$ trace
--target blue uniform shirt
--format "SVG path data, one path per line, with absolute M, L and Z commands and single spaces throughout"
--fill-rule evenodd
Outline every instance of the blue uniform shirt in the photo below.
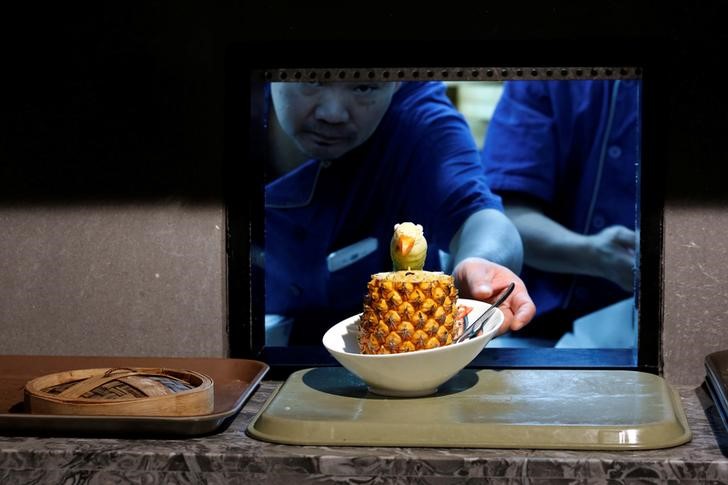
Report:
M 508 81 L 488 129 L 483 154 L 489 184 L 495 193 L 525 196 L 540 203 L 546 215 L 573 231 L 583 234 L 594 234 L 610 225 L 619 224 L 635 229 L 637 167 L 640 157 L 640 81 L 606 81 Z M 542 272 L 524 265 L 522 277 L 537 307 L 537 316 L 558 309 L 571 309 L 582 315 L 630 295 L 605 279 Z
M 438 248 L 446 252 L 453 236 L 469 215 L 484 208 L 502 209 L 500 199 L 491 192 L 486 184 L 479 153 L 465 121 L 448 100 L 443 83 L 403 83 L 394 96 L 388 111 L 369 140 L 343 157 L 329 163 L 310 160 L 267 185 L 265 189 L 265 261 L 266 313 L 288 315 L 324 330 L 340 319 L 360 312 L 367 282 L 372 274 L 392 269 L 389 247 L 394 224 L 408 220 L 422 225 L 429 244 L 425 270 L 440 270 Z M 364 258 L 338 271 L 330 272 L 327 267 L 327 257 L 330 253 L 370 237 L 377 238 L 378 249 Z

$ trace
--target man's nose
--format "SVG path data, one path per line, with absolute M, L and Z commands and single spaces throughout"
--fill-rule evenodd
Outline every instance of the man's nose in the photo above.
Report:
M 315 112 L 315 116 L 317 120 L 333 124 L 348 122 L 350 117 L 346 99 L 339 93 L 331 92 L 325 94 L 321 99 L 316 108 Z

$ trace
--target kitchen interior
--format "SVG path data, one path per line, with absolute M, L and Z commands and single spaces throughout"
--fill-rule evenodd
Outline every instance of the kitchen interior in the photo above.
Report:
M 226 152 L 226 46 L 271 35 L 243 5 L 219 9 L 181 4 L 168 11 L 156 4 L 136 11 L 119 6 L 100 6 L 101 12 L 77 11 L 34 17 L 33 28 L 19 33 L 19 48 L 6 48 L 10 87 L 5 93 L 0 150 L 3 159 L 0 213 L 0 356 L 15 385 L 34 368 L 52 372 L 91 367 L 103 358 L 112 366 L 195 362 L 223 382 L 250 384 L 236 394 L 231 414 L 181 427 L 161 419 L 170 428 L 145 433 L 145 419 L 137 419 L 134 432 L 124 434 L 93 419 L 67 419 L 67 430 L 41 429 L 13 403 L 7 402 L 0 431 L 0 483 L 207 483 L 275 483 L 292 480 L 462 483 L 468 480 L 533 481 L 728 482 L 728 430 L 705 380 L 708 372 L 727 373 L 718 352 L 728 349 L 725 302 L 728 213 L 719 167 L 726 161 L 721 139 L 726 125 L 725 96 L 716 73 L 720 32 L 715 28 L 718 6 L 711 3 L 679 13 L 632 6 L 628 17 L 617 10 L 605 11 L 596 27 L 565 23 L 556 9 L 533 14 L 532 38 L 590 37 L 589 29 L 607 29 L 610 19 L 621 19 L 636 38 L 668 36 L 680 49 L 659 74 L 675 76 L 662 102 L 669 118 L 659 142 L 665 144 L 661 279 L 642 274 L 642 284 L 658 286 L 662 297 L 658 340 L 660 380 L 638 383 L 648 396 L 651 383 L 676 391 L 675 410 L 685 413 L 689 441 L 651 449 L 585 449 L 575 445 L 530 447 L 517 442 L 482 445 L 467 442 L 453 426 L 424 428 L 425 440 L 441 436 L 445 445 L 392 445 L 401 435 L 379 445 L 335 442 L 326 444 L 268 442 L 263 431 L 249 431 L 285 380 L 267 378 L 264 367 L 245 368 L 246 376 L 233 378 L 212 366 L 220 359 L 235 361 L 230 340 L 228 260 L 225 162 Z M 483 369 L 461 375 L 449 396 L 480 389 L 466 380 L 500 371 Z M 309 377 L 307 391 L 317 394 L 337 375 L 322 367 Z M 293 38 L 312 34 L 298 28 L 301 12 L 292 8 L 278 20 L 290 24 Z M 497 16 L 499 28 L 483 33 L 485 39 L 509 29 L 509 16 Z M 495 86 L 478 97 L 496 100 L 499 92 Z M 538 369 L 521 369 L 538 386 Z M 422 406 L 422 415 L 438 410 L 429 400 Z M 616 444 L 635 438 L 616 432 Z M 44 368 L 37 356 L 55 359 Z M 553 22 L 536 22 L 537 15 Z

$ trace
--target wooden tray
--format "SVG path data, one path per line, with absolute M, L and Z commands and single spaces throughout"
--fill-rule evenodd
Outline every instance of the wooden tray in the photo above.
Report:
M 255 360 L 199 358 L 110 357 L 24 356 L 0 356 L 0 433 L 56 435 L 153 435 L 157 437 L 197 436 L 217 432 L 234 417 L 269 369 L 267 364 Z M 96 367 L 158 367 L 183 368 L 197 371 L 212 377 L 214 381 L 214 408 L 212 413 L 198 416 L 97 416 L 79 415 L 75 416 L 31 414 L 25 410 L 23 391 L 26 382 L 41 375 L 75 369 Z

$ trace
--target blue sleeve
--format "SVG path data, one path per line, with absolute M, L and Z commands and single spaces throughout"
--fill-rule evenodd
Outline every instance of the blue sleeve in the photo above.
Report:
M 447 250 L 452 237 L 470 215 L 485 208 L 503 210 L 500 198 L 491 192 L 487 182 L 478 150 L 466 121 L 447 98 L 444 85 L 429 86 L 429 92 L 418 102 L 416 111 L 409 110 L 409 116 L 415 117 L 419 141 L 415 145 L 413 158 L 417 160 L 418 173 L 414 180 L 420 186 L 419 195 L 410 204 L 413 212 L 431 209 L 431 214 L 421 213 L 421 220 L 429 219 L 430 227 L 435 229 L 431 235 L 438 246 Z
M 553 202 L 559 144 L 554 109 L 551 102 L 548 83 L 535 81 L 513 81 L 505 83 L 504 90 L 488 127 L 482 157 L 489 184 L 495 192 L 514 192 L 535 197 L 545 202 Z

